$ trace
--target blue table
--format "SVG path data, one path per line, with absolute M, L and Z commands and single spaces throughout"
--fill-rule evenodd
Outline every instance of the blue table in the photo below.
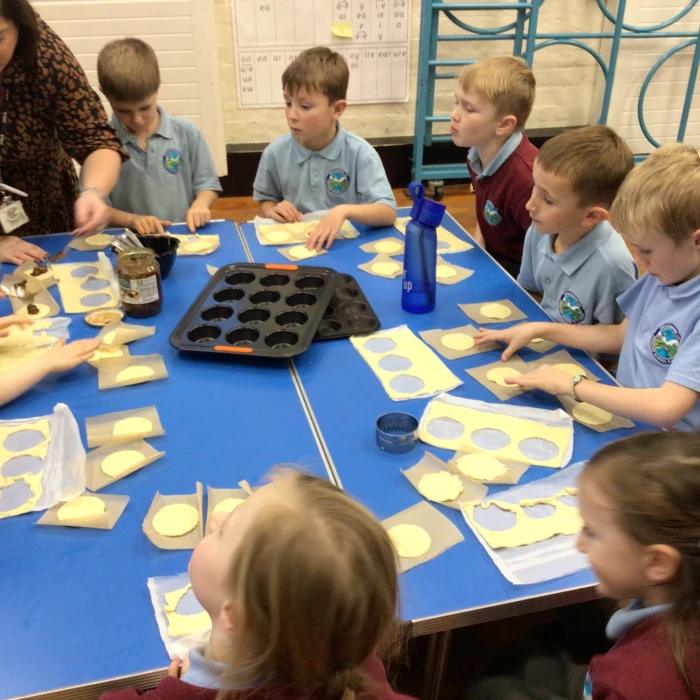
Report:
M 420 444 L 416 450 L 406 455 L 387 454 L 378 449 L 375 442 L 375 418 L 391 410 L 405 410 L 420 418 L 429 399 L 417 399 L 397 403 L 390 399 L 366 363 L 346 339 L 313 344 L 309 350 L 293 360 L 318 425 L 341 486 L 383 519 L 417 503 L 421 498 L 400 471 L 418 462 L 425 447 L 446 461 L 452 452 Z M 404 619 L 412 621 L 414 635 L 430 634 L 528 612 L 557 607 L 594 598 L 593 575 L 589 570 L 536 585 L 515 586 L 503 577 L 464 522 L 461 513 L 444 507 L 441 512 L 453 520 L 465 535 L 465 541 L 402 576 L 402 611 Z M 365 232 L 359 239 L 336 241 L 328 254 L 305 263 L 325 265 L 355 276 L 386 330 L 406 323 L 414 332 L 438 328 L 446 329 L 473 323 L 456 305 L 509 299 L 533 320 L 549 320 L 540 307 L 478 246 L 467 252 L 444 256 L 452 262 L 476 271 L 472 277 L 454 285 L 438 285 L 436 311 L 417 316 L 403 311 L 400 305 L 402 277 L 391 280 L 371 275 L 356 267 L 374 256 L 359 249 L 362 243 L 397 233 L 393 227 Z M 445 363 L 465 383 L 450 392 L 454 395 L 498 403 L 498 399 L 464 371 L 499 359 L 499 352 L 493 351 Z M 575 422 L 573 461 L 584 460 L 605 443 L 630 433 L 629 429 L 599 433 Z M 274 248 L 259 245 L 251 223 L 240 226 L 255 262 L 280 262 L 283 258 Z M 557 399 L 540 391 L 524 393 L 508 402 L 515 405 L 529 405 L 549 409 L 562 408 Z M 614 383 L 610 376 L 585 353 L 571 349 L 572 356 L 608 384 Z M 552 474 L 551 468 L 531 467 L 520 480 L 522 484 Z M 472 240 L 452 217 L 446 216 L 442 225 L 462 239 Z M 525 348 L 518 353 L 526 361 L 542 358 L 541 354 Z M 446 653 L 447 637 L 442 639 L 442 654 Z M 409 209 L 401 209 L 398 216 L 408 216 Z M 496 329 L 511 324 L 489 324 Z M 491 487 L 490 494 L 503 487 Z
M 0 419 L 28 418 L 48 414 L 59 401 L 67 404 L 80 424 L 84 441 L 84 419 L 88 416 L 151 405 L 158 409 L 166 434 L 148 441 L 167 455 L 152 465 L 104 489 L 105 493 L 126 494 L 131 500 L 113 531 L 34 526 L 42 512 L 0 520 L 0 617 L 2 621 L 0 698 L 30 695 L 63 688 L 62 697 L 80 694 L 79 686 L 89 683 L 95 696 L 104 680 L 127 675 L 127 684 L 146 687 L 160 677 L 167 662 L 146 585 L 147 577 L 185 572 L 192 552 L 159 550 L 142 534 L 142 521 L 157 489 L 166 494 L 193 493 L 197 480 L 215 487 L 234 487 L 241 478 L 256 484 L 274 463 L 296 463 L 319 476 L 328 476 L 315 436 L 304 413 L 288 364 L 183 356 L 170 347 L 167 338 L 196 295 L 210 279 L 206 266 L 248 261 L 234 223 L 217 221 L 202 232 L 220 234 L 222 247 L 212 255 L 179 258 L 164 285 L 164 307 L 160 315 L 137 323 L 157 326 L 156 335 L 130 345 L 131 354 L 162 353 L 170 376 L 166 379 L 138 386 L 98 391 L 96 370 L 87 364 L 61 377 L 49 378 L 16 401 L 0 409 Z M 86 325 L 81 316 L 71 316 L 70 338 L 94 337 L 96 330 Z M 51 253 L 67 243 L 67 236 L 48 236 L 35 241 Z M 95 260 L 97 254 L 72 251 L 67 262 Z M 10 313 L 8 300 L 0 301 L 0 314 Z M 268 439 L 274 426 L 277 439 Z

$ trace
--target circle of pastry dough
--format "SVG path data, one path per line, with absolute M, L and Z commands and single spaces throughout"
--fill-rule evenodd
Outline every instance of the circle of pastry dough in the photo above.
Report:
M 538 344 L 544 342 L 544 339 L 542 338 L 534 338 L 529 342 L 532 344 Z
M 144 455 L 136 450 L 120 450 L 109 455 L 101 462 L 101 468 L 104 473 L 111 478 L 119 476 L 144 460 Z
M 595 426 L 604 425 L 612 421 L 613 414 L 609 412 L 594 406 L 588 403 L 582 402 L 575 405 L 572 411 L 573 417 L 584 424 Z
M 395 262 L 384 261 L 380 261 L 373 264 L 371 269 L 375 273 L 381 275 L 394 275 L 400 268 L 399 263 Z
M 215 507 L 212 512 L 213 513 L 223 512 L 230 513 L 243 503 L 245 499 L 237 498 L 226 498 L 219 502 Z
M 38 312 L 34 314 L 28 314 L 28 306 L 21 308 L 17 313 L 24 316 L 29 316 L 36 319 L 45 317 L 52 311 L 48 305 L 39 303 L 40 304 L 34 304 L 38 310 Z
M 496 303 L 490 303 L 482 306 L 480 310 L 483 316 L 490 318 L 502 320 L 508 318 L 513 314 L 510 308 L 502 304 Z
M 199 514 L 198 510 L 189 504 L 176 503 L 167 505 L 160 509 L 154 516 L 152 522 L 153 528 L 158 534 L 169 537 L 178 537 L 186 534 L 192 531 L 199 523 Z
M 522 372 L 510 367 L 496 367 L 498 368 L 493 368 L 488 371 L 486 376 L 487 380 L 495 383 L 500 386 L 509 388 L 515 386 L 506 383 L 504 378 L 511 377 L 521 376 Z
M 436 268 L 436 275 L 437 279 L 448 279 L 458 275 L 457 271 L 450 265 L 446 265 L 438 264 Z
M 210 250 L 212 246 L 211 242 L 198 238 L 194 239 L 188 239 L 184 246 L 184 250 L 188 252 L 202 252 Z
M 447 471 L 439 471 L 441 472 L 427 474 L 422 477 L 418 484 L 418 491 L 429 500 L 440 502 L 451 501 L 461 494 L 464 489 L 464 485 L 459 477 Z
M 116 337 L 116 331 L 109 331 L 102 339 L 102 343 L 106 345 L 111 345 Z
M 556 369 L 567 374 L 572 377 L 580 375 L 587 376 L 586 370 L 578 365 L 571 363 L 560 363 L 552 366 Z
M 109 235 L 101 233 L 102 234 L 96 234 L 85 239 L 85 243 L 92 246 L 104 246 L 108 245 L 111 241 L 111 237 Z
M 475 344 L 474 338 L 464 333 L 448 333 L 443 335 L 440 342 L 446 348 L 456 351 L 464 351 L 473 348 Z
M 311 250 L 307 249 L 305 245 L 297 245 L 289 248 L 288 252 L 291 257 L 295 259 L 304 259 L 313 257 L 318 254 L 316 250 Z
M 292 237 L 290 233 L 286 231 L 282 230 L 271 230 L 264 234 L 265 240 L 271 243 L 276 244 L 283 243 L 289 241 Z
M 63 504 L 58 510 L 56 516 L 59 521 L 77 518 L 83 518 L 101 514 L 105 511 L 106 507 L 103 500 L 94 496 L 80 496 Z
M 431 544 L 431 540 L 430 536 L 426 530 L 419 526 L 411 524 L 399 524 L 389 529 L 388 534 L 399 557 L 408 558 L 417 558 L 429 551 Z
M 141 365 L 132 365 L 122 370 L 116 375 L 115 380 L 117 382 L 127 381 L 149 377 L 155 374 L 154 370 L 150 367 Z
M 375 251 L 386 254 L 399 252 L 402 248 L 401 242 L 389 240 L 385 240 L 376 242 L 374 246 Z
M 464 454 L 456 462 L 456 466 L 464 475 L 476 480 L 483 481 L 490 481 L 506 473 L 507 469 L 502 462 L 492 455 L 488 454 Z
M 133 416 L 119 420 L 113 427 L 113 436 L 120 436 L 142 434 L 150 432 L 154 426 L 149 419 L 139 416 Z

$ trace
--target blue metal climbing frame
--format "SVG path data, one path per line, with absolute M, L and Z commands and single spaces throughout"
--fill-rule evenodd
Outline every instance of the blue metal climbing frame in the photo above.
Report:
M 422 0 L 422 10 L 418 75 L 418 85 L 413 158 L 413 179 L 419 181 L 439 181 L 468 178 L 468 174 L 465 163 L 430 165 L 423 164 L 424 148 L 435 143 L 452 141 L 450 135 L 433 135 L 433 124 L 450 121 L 450 116 L 434 115 L 435 80 L 456 79 L 456 72 L 438 72 L 438 68 L 460 67 L 477 61 L 473 59 L 457 60 L 442 60 L 437 58 L 438 42 L 500 41 L 512 40 L 512 55 L 523 57 L 531 66 L 535 51 L 556 45 L 565 45 L 577 47 L 589 53 L 597 62 L 602 72 L 605 84 L 599 123 L 606 124 L 620 45 L 623 40 L 651 38 L 676 38 L 683 41 L 663 54 L 650 70 L 642 85 L 638 99 L 638 120 L 643 133 L 653 148 L 660 145 L 649 131 L 644 118 L 644 101 L 649 84 L 660 67 L 672 56 L 682 50 L 693 47 L 693 57 L 677 137 L 678 142 L 684 138 L 700 61 L 700 32 L 663 31 L 688 14 L 700 0 L 691 0 L 686 7 L 664 22 L 642 27 L 624 23 L 627 0 L 618 0 L 617 10 L 614 16 L 601 0 L 596 0 L 599 9 L 612 25 L 612 31 L 589 32 L 538 33 L 537 28 L 539 12 L 545 0 L 464 3 Z M 506 10 L 515 12 L 515 21 L 494 29 L 474 27 L 458 18 L 455 11 Z M 604 39 L 611 40 L 608 62 L 595 50 L 585 43 L 585 39 Z M 441 13 L 463 32 L 457 34 L 438 34 L 438 27 Z

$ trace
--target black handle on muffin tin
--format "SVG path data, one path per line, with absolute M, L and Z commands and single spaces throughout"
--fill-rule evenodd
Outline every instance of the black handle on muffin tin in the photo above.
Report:
M 221 268 L 208 283 L 180 321 L 170 337 L 170 344 L 180 351 L 219 353 L 235 356 L 283 358 L 295 356 L 306 350 L 312 341 L 335 289 L 338 273 L 330 268 L 281 264 L 234 263 Z

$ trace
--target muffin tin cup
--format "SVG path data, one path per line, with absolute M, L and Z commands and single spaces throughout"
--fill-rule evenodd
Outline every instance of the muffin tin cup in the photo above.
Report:
M 349 337 L 353 335 L 375 332 L 381 325 L 379 319 L 373 310 L 355 278 L 346 274 L 339 274 L 335 290 L 329 304 L 325 310 L 314 339 L 315 341 Z
M 286 358 L 300 354 L 309 347 L 321 323 L 325 321 L 340 323 L 335 318 L 324 319 L 338 279 L 344 276 L 329 268 L 290 265 L 239 263 L 220 268 L 194 302 L 170 336 L 170 344 L 178 350 L 263 357 Z M 340 298 L 337 305 L 360 304 L 363 309 L 370 308 L 361 294 Z

